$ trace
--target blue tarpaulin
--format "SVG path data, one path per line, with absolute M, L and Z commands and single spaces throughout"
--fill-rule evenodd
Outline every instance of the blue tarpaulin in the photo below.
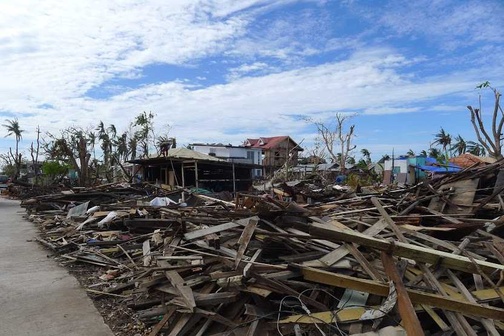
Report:
M 452 164 L 448 165 L 450 166 L 438 166 L 422 165 L 418 165 L 417 168 L 426 171 L 438 173 L 453 173 L 458 172 L 462 169 L 461 168 Z

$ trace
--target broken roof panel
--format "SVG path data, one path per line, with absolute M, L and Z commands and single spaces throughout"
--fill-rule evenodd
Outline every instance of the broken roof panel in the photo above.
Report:
M 463 154 L 452 158 L 451 157 L 449 161 L 461 167 L 465 168 L 470 167 L 476 164 L 479 165 L 484 165 L 493 163 L 496 161 L 494 158 L 488 157 L 483 157 L 477 156 L 469 153 L 465 153 Z
M 165 157 L 174 159 L 193 160 L 215 161 L 218 162 L 226 162 L 225 160 L 217 158 L 213 156 L 208 155 L 192 150 L 185 148 L 177 148 L 169 150 L 167 156 L 151 155 L 149 159 L 161 158 Z M 130 162 L 143 161 L 140 159 L 136 159 L 134 160 L 130 160 Z

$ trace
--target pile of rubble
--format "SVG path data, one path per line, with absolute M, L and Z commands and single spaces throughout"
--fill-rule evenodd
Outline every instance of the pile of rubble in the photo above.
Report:
M 67 266 L 82 265 L 91 270 L 85 282 L 88 293 L 97 303 L 109 299 L 109 310 L 117 305 L 128 319 L 128 329 L 115 330 L 117 334 L 170 335 L 354 335 L 366 332 L 417 335 L 501 335 L 504 331 L 504 202 L 501 195 L 504 189 L 496 178 L 504 162 L 481 167 L 473 167 L 437 180 L 410 187 L 383 189 L 358 193 L 342 190 L 304 203 L 302 197 L 294 197 L 295 187 L 288 190 L 275 189 L 271 194 L 238 194 L 235 199 L 192 193 L 186 190 L 168 191 L 149 185 L 138 186 L 113 184 L 71 193 L 66 192 L 29 198 L 22 202 L 30 219 L 41 229 L 39 242 L 53 251 L 60 261 Z

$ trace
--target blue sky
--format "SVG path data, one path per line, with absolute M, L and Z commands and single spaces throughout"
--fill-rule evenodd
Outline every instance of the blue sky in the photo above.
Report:
M 455 137 L 458 133 L 468 140 L 475 140 L 466 105 L 478 105 L 478 95 L 482 94 L 483 110 L 489 113 L 492 100 L 491 92 L 475 90 L 476 85 L 487 80 L 499 90 L 504 86 L 504 37 L 500 20 L 504 15 L 504 4 L 501 0 L 469 1 L 460 0 L 400 1 L 245 0 L 73 1 L 0 1 L 0 120 L 17 118 L 25 131 L 21 147 L 27 149 L 34 138 L 37 125 L 44 131 L 55 133 L 72 125 L 92 129 L 101 120 L 106 124 L 114 124 L 120 132 L 142 111 L 151 111 L 156 114 L 156 133 L 163 134 L 170 127 L 170 135 L 177 138 L 179 145 L 194 142 L 217 142 L 239 144 L 248 137 L 289 135 L 310 149 L 316 136 L 315 128 L 303 120 L 307 118 L 329 122 L 336 112 L 355 115 L 351 120 L 355 125 L 357 151 L 366 147 L 376 159 L 395 149 L 396 154 L 427 149 L 441 126 Z M 1 137 L 0 152 L 6 152 L 14 143 L 12 139 Z

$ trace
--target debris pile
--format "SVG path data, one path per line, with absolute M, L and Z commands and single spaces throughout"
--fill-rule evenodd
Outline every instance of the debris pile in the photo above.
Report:
M 353 193 L 346 190 L 328 193 L 307 205 L 294 195 L 295 187 L 289 191 L 276 189 L 270 194 L 238 194 L 234 200 L 183 191 L 169 192 L 152 186 L 108 185 L 72 193 L 37 196 L 23 201 L 29 217 L 41 230 L 39 242 L 54 252 L 65 266 L 84 265 L 93 270 L 86 279 L 86 290 L 97 303 L 107 300 L 118 306 L 126 307 L 130 322 L 123 334 L 158 335 L 354 335 L 368 332 L 416 335 L 449 335 L 452 331 L 459 335 L 501 335 L 504 331 L 504 203 L 498 174 L 504 163 L 498 162 L 484 167 L 473 167 L 437 180 L 402 188 L 389 187 L 365 193 Z

